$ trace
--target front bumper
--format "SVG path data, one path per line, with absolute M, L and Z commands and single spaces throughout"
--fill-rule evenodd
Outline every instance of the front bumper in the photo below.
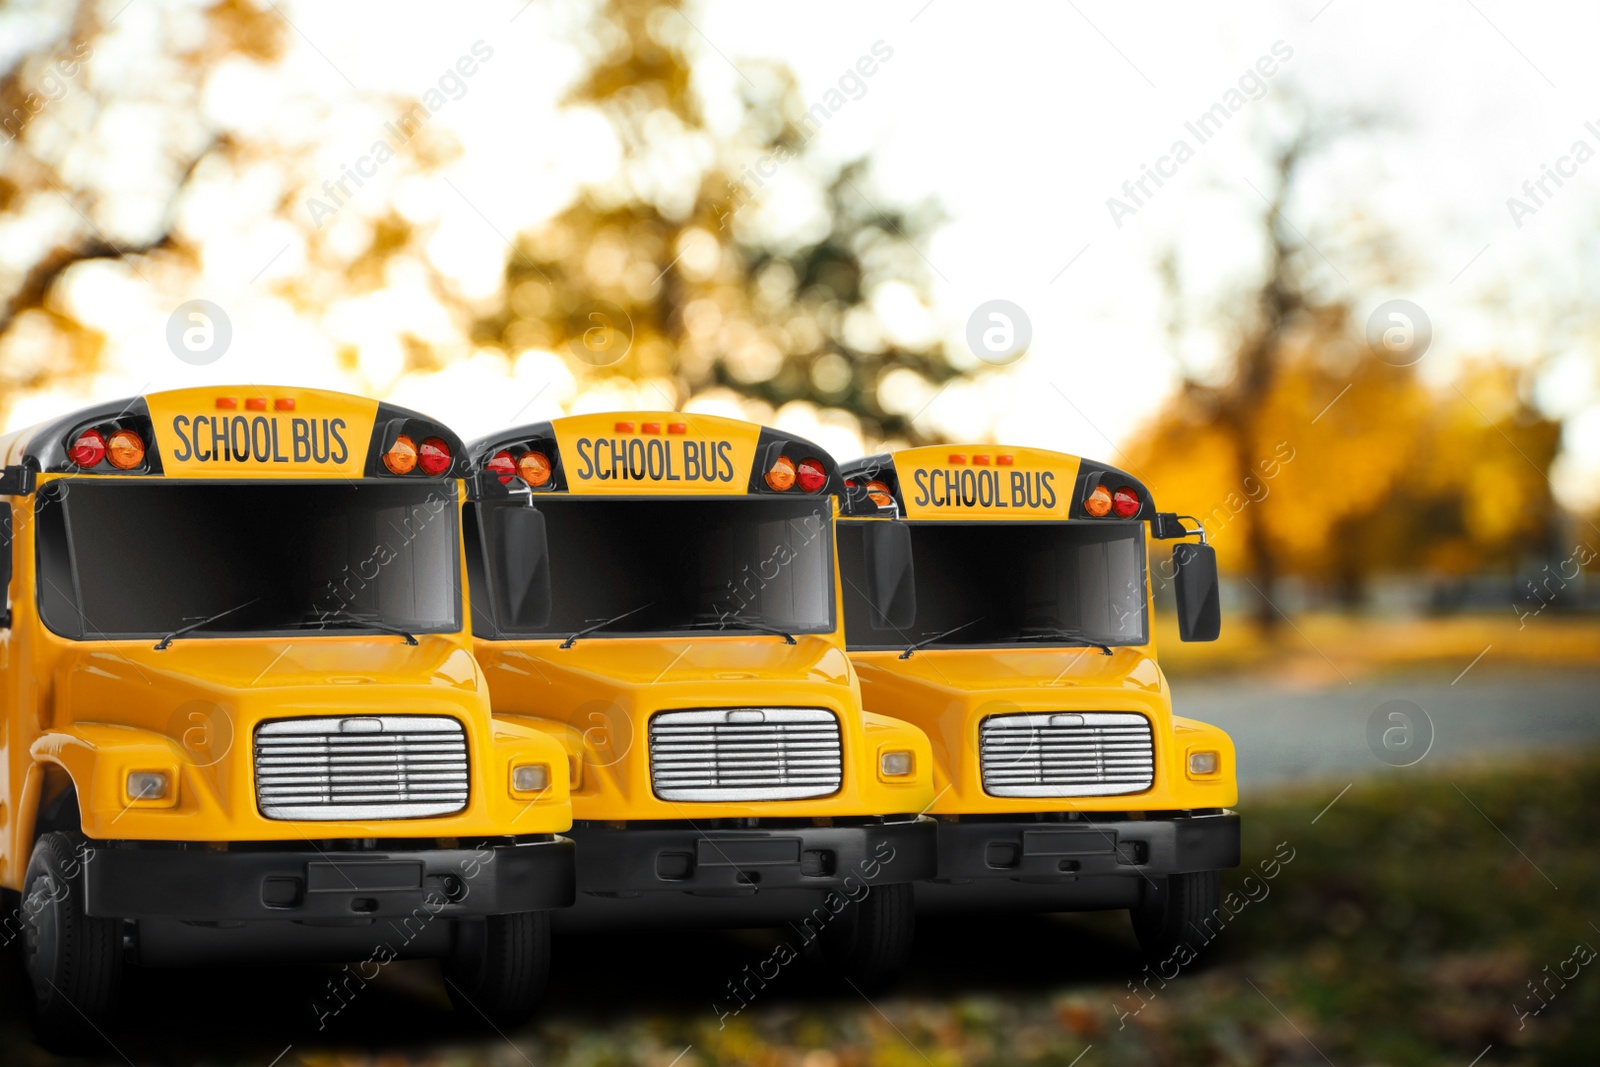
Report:
M 1240 817 L 1230 810 L 1211 814 L 1177 814 L 1134 820 L 1087 816 L 1064 822 L 1047 822 L 1012 817 L 996 820 L 969 817 L 959 822 L 939 821 L 937 830 L 938 858 L 937 882 L 963 884 L 978 880 L 1008 880 L 1039 884 L 1065 884 L 1091 878 L 1148 878 L 1237 867 L 1240 860 Z
M 631 896 L 646 892 L 687 892 L 708 895 L 744 895 L 774 889 L 848 889 L 861 884 L 892 884 L 927 879 L 936 869 L 935 820 L 924 816 L 868 821 L 848 826 L 783 825 L 791 820 L 762 819 L 759 826 L 747 828 L 700 828 L 690 825 L 636 823 L 621 829 L 599 824 L 576 824 L 569 834 L 578 844 L 578 891 L 603 896 Z
M 440 918 L 474 919 L 490 915 L 562 908 L 574 900 L 574 848 L 571 840 L 554 835 L 537 840 L 477 847 L 325 852 L 314 848 L 216 851 L 212 849 L 141 843 L 96 844 L 84 868 L 85 909 L 90 916 L 130 919 L 172 919 L 190 922 L 346 920 L 409 916 L 423 909 Z

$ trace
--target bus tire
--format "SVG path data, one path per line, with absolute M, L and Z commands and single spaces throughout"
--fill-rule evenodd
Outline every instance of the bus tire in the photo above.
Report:
M 551 952 L 551 937 L 548 911 L 491 915 L 482 920 L 457 922 L 453 952 L 441 965 L 451 1001 L 458 1012 L 469 1019 L 483 1021 L 496 1028 L 514 1027 L 528 1020 L 543 996 L 548 982 Z
M 830 969 L 866 990 L 882 988 L 904 967 L 911 953 L 915 928 L 914 887 L 912 883 L 874 885 L 866 896 L 843 909 L 821 932 L 819 940 L 823 956 Z
M 23 963 L 30 990 L 28 1005 L 35 1036 L 44 1049 L 59 1053 L 92 1052 L 105 1047 L 105 1034 L 119 999 L 124 957 L 121 920 L 86 916 L 84 912 L 83 867 L 87 841 L 80 833 L 56 831 L 43 834 L 37 841 L 25 875 L 23 894 Z
M 1144 887 L 1144 898 L 1138 907 L 1129 911 L 1141 950 L 1148 959 L 1157 962 L 1164 961 L 1185 948 L 1191 956 L 1198 954 L 1209 940 L 1206 923 L 1217 911 L 1220 892 L 1218 871 L 1205 871 L 1169 875 L 1153 889 L 1148 883 Z

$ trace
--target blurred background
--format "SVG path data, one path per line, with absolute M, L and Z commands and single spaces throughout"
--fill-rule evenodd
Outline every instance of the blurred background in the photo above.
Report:
M 1222 961 L 1123 1027 L 1105 1005 L 1138 970 L 1121 926 L 1019 926 L 1017 937 L 1061 954 L 997 972 L 965 927 L 929 933 L 906 999 L 842 1010 L 803 982 L 739 1023 L 740 1045 L 699 1006 L 757 947 L 725 938 L 706 958 L 705 986 L 635 974 L 628 1004 L 611 1002 L 615 973 L 583 960 L 548 1022 L 516 1041 L 464 1044 L 460 1062 L 661 1062 L 1072 1062 L 1081 1052 L 1116 1062 L 1590 1062 L 1600 977 L 1561 995 L 1538 1024 L 1510 1006 L 1580 938 L 1600 938 L 1593 817 L 1600 716 L 1600 307 L 1600 74 L 1590 56 L 1600 10 L 1492 2 L 1173 5 L 744 4 L 723 0 L 509 0 L 470 5 L 59 0 L 0 4 L 0 421 L 14 429 L 105 398 L 207 383 L 293 383 L 375 395 L 443 417 L 467 438 L 514 423 L 621 407 L 730 413 L 810 436 L 843 459 L 913 443 L 1005 441 L 1101 458 L 1141 475 L 1161 505 L 1201 521 L 1225 568 L 1225 636 L 1214 645 L 1179 645 L 1168 617 L 1157 627 L 1178 710 L 1234 732 L 1251 834 L 1287 833 L 1311 858 L 1218 949 Z M 346 1026 L 347 1056 L 296 1033 L 241 1034 L 204 975 L 183 988 L 210 1006 L 206 1041 L 244 1043 L 238 1062 L 366 1062 L 420 1011 L 400 965 L 374 1022 Z M 156 1030 L 134 1039 L 131 1062 L 192 1062 Z M 1375 740 L 1398 705 L 1416 735 L 1400 755 Z M 980 343 L 1004 300 L 1006 352 Z M 46 1062 L 8 1016 L 17 1062 Z M 1403 961 L 1388 985 L 1366 986 L 1378 960 Z M 1157 605 L 1170 602 L 1157 547 Z

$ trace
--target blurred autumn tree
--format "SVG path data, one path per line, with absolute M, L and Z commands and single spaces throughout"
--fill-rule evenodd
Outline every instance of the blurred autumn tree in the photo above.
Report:
M 788 69 L 768 63 L 745 63 L 738 69 L 743 117 L 732 134 L 713 131 L 696 95 L 685 45 L 691 27 L 675 4 L 661 0 L 607 0 L 592 28 L 590 68 L 569 95 L 571 105 L 598 109 L 611 124 L 620 149 L 620 168 L 535 232 L 521 236 L 507 266 L 504 302 L 474 325 L 474 341 L 513 353 L 530 347 L 570 351 L 589 375 L 671 381 L 676 403 L 716 387 L 777 407 L 794 400 L 851 412 L 867 440 L 922 439 L 909 417 L 886 410 L 877 398 L 879 381 L 899 369 L 938 385 L 956 375 L 933 328 L 892 330 L 885 320 L 927 320 L 927 269 L 915 244 L 937 220 L 932 208 L 889 212 L 868 197 L 865 163 L 828 164 L 807 148 L 820 126 L 849 99 L 834 89 L 808 109 Z M 866 59 L 871 70 L 892 61 L 893 50 L 879 41 Z M 766 194 L 782 187 L 787 211 L 775 209 Z
M 719 387 L 775 407 L 798 400 L 853 415 L 868 438 L 918 438 L 908 418 L 879 404 L 879 384 L 891 372 L 939 385 L 959 373 L 945 358 L 926 294 L 928 268 L 914 246 L 938 219 L 930 207 L 887 211 L 873 201 L 864 164 L 823 161 L 809 144 L 834 113 L 867 91 L 871 75 L 853 67 L 849 84 L 806 106 L 788 69 L 768 63 L 742 63 L 736 82 L 742 100 L 733 121 L 707 122 L 689 56 L 691 25 L 676 5 L 656 0 L 599 0 L 578 44 L 585 62 L 568 102 L 603 114 L 616 137 L 620 166 L 547 224 L 517 239 L 497 298 L 465 293 L 429 252 L 440 213 L 396 208 L 399 188 L 439 191 L 430 178 L 461 155 L 447 126 L 429 123 L 347 208 L 334 191 L 357 144 L 363 107 L 373 129 L 414 110 L 417 101 L 351 86 L 354 96 L 284 78 L 292 29 L 282 10 L 239 0 L 196 6 L 161 2 L 125 15 L 115 4 L 82 1 L 0 14 L 0 26 L 19 35 L 0 75 L 0 113 L 6 137 L 0 164 L 0 415 L 17 394 L 86 381 L 98 368 L 105 340 L 74 306 L 75 280 L 96 269 L 136 283 L 157 308 L 191 298 L 210 243 L 268 234 L 283 267 L 260 284 L 288 314 L 317 325 L 355 389 L 380 392 L 368 373 L 429 372 L 469 352 L 465 342 L 512 357 L 535 348 L 562 352 L 589 385 L 615 375 L 658 383 L 668 407 Z M 342 324 L 379 315 L 398 300 L 427 320 L 427 327 L 395 326 L 397 366 L 362 350 Z M 220 78 L 235 101 L 253 77 L 275 86 L 271 112 L 235 121 L 207 102 Z M 615 325 L 625 326 L 632 346 L 619 362 L 574 339 L 615 340 Z M 893 61 L 893 49 L 881 42 L 862 51 L 870 70 Z M 225 224 L 214 209 L 219 196 L 242 206 Z M 594 317 L 598 300 L 617 306 L 621 315 Z M 344 76 L 322 56 L 330 84 Z
M 211 125 L 201 104 L 209 73 L 229 57 L 269 63 L 280 55 L 284 26 L 279 18 L 243 3 L 225 2 L 161 22 L 157 48 L 137 58 L 138 75 L 127 77 L 130 56 L 112 59 L 124 76 L 102 77 L 95 60 L 121 11 L 105 20 L 101 4 L 84 2 L 53 8 L 7 11 L 4 27 L 19 48 L 7 48 L 9 64 L 0 75 L 0 244 L 6 252 L 0 259 L 0 417 L 13 395 L 92 372 L 105 338 L 73 317 L 58 298 L 58 287 L 84 264 L 117 259 L 146 281 L 193 265 L 199 246 L 177 221 L 192 179 L 205 168 L 239 161 L 240 145 L 228 130 Z M 130 148 L 123 136 L 132 117 L 158 113 L 157 143 Z
M 1510 571 L 1528 555 L 1546 552 L 1555 508 L 1547 475 L 1559 446 L 1560 424 L 1538 413 L 1529 400 L 1531 376 L 1490 358 L 1468 363 L 1453 384 L 1441 389 L 1424 386 L 1411 366 L 1393 366 L 1370 353 L 1348 294 L 1331 295 L 1310 280 L 1312 264 L 1322 256 L 1283 214 L 1308 161 L 1316 152 L 1354 127 L 1301 112 L 1268 154 L 1272 182 L 1259 220 L 1267 245 L 1266 264 L 1219 382 L 1186 372 L 1179 390 L 1128 450 L 1133 463 L 1154 484 L 1169 486 L 1164 503 L 1194 512 L 1206 527 L 1222 566 L 1247 578 L 1259 595 L 1256 623 L 1270 631 L 1281 617 L 1273 595 L 1280 576 L 1308 578 L 1348 606 L 1360 603 L 1371 577 L 1396 571 L 1456 578 L 1490 569 Z M 1392 271 L 1399 255 L 1379 238 L 1371 252 L 1384 273 Z M 1172 300 L 1177 301 L 1177 266 L 1170 256 L 1160 266 Z

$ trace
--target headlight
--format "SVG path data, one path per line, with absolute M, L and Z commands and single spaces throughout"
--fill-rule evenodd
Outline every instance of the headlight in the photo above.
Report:
M 166 799 L 170 788 L 170 783 L 167 773 L 159 771 L 130 771 L 126 779 L 126 790 L 129 801 L 154 801 Z
M 540 763 L 513 766 L 511 784 L 513 792 L 522 793 L 536 793 L 547 789 L 550 784 L 550 769 L 548 765 Z
M 1189 752 L 1188 761 L 1188 773 L 1192 776 L 1208 776 L 1216 774 L 1220 767 L 1220 757 L 1218 752 L 1207 750 Z
M 914 757 L 912 751 L 900 750 L 883 752 L 880 756 L 880 778 L 898 778 L 910 776 L 914 770 Z

